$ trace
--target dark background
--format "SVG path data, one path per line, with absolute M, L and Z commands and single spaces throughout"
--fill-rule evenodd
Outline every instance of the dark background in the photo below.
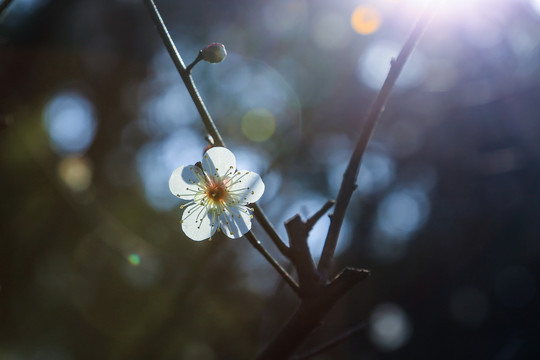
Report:
M 245 239 L 234 241 L 223 238 L 198 243 L 185 238 L 180 230 L 178 202 L 166 185 L 173 168 L 198 161 L 206 144 L 203 127 L 141 0 L 15 0 L 0 22 L 0 218 L 0 359 L 64 360 L 69 359 L 175 359 L 200 360 L 253 358 L 293 311 L 297 300 Z M 335 267 L 354 266 L 370 269 L 373 275 L 345 297 L 303 348 L 309 348 L 356 324 L 367 322 L 365 329 L 319 359 L 540 359 L 540 2 L 533 0 L 476 0 L 440 9 L 408 64 L 370 143 L 342 234 Z M 192 74 L 227 144 L 236 153 L 240 167 L 260 172 L 267 188 L 260 204 L 284 235 L 283 221 L 298 212 L 308 217 L 329 198 L 334 198 L 363 118 L 390 64 L 420 11 L 419 1 L 393 0 L 365 1 L 280 0 L 190 1 L 161 0 L 157 3 L 186 64 L 194 59 L 199 49 L 216 40 L 228 47 L 227 59 L 218 65 L 199 63 Z M 312 232 L 311 249 L 318 257 L 329 221 L 325 218 Z M 354 31 L 349 22 L 357 6 L 373 6 L 361 24 Z M 279 258 L 269 241 L 255 224 L 260 239 Z

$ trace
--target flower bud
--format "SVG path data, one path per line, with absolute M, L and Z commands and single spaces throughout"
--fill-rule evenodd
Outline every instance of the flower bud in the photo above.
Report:
M 206 61 L 212 63 L 218 63 L 224 60 L 227 54 L 224 44 L 214 42 L 209 45 L 201 50 L 202 59 Z

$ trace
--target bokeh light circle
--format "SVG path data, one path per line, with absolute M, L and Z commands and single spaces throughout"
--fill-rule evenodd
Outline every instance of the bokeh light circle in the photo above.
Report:
M 92 178 L 92 168 L 90 162 L 86 158 L 74 156 L 63 158 L 58 166 L 58 174 L 60 178 L 72 191 L 77 192 L 84 191 L 90 186 Z
M 241 126 L 242 132 L 249 140 L 257 142 L 267 141 L 274 133 L 276 125 L 274 117 L 270 111 L 264 108 L 256 108 L 250 110 L 243 116 Z
M 372 341 L 381 351 L 393 351 L 398 349 L 407 343 L 412 334 L 412 327 L 408 316 L 402 308 L 395 304 L 391 303 L 385 303 L 376 307 L 371 316 L 369 322 L 369 334 Z
M 381 24 L 381 17 L 378 10 L 374 7 L 369 5 L 361 5 L 356 8 L 353 12 L 351 16 L 351 25 L 354 31 L 362 35 L 366 35 L 371 34 L 377 31 Z
M 47 105 L 44 112 L 44 123 L 49 135 L 54 149 L 61 154 L 78 153 L 84 152 L 91 144 L 94 138 L 96 130 L 96 121 L 92 104 L 84 97 L 78 93 L 74 92 L 64 92 L 55 96 Z
M 377 211 L 377 224 L 384 234 L 392 238 L 397 240 L 401 239 L 406 240 L 414 232 L 421 228 L 426 220 L 430 210 L 430 203 L 426 194 L 419 189 L 402 189 L 391 192 L 382 200 Z

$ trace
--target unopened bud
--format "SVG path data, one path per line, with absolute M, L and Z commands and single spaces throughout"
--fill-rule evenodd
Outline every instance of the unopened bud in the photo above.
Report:
M 223 44 L 214 42 L 209 45 L 203 49 L 201 51 L 202 56 L 203 60 L 204 60 L 211 63 L 218 63 L 224 60 L 227 54 L 225 47 Z

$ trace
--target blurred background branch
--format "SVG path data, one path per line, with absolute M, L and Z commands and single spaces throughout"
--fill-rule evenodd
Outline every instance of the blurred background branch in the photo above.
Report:
M 4 13 L 12 2 L 14 1 L 12 0 L 2 0 L 2 2 L 0 2 L 0 20 L 1 20 L 4 14 Z

